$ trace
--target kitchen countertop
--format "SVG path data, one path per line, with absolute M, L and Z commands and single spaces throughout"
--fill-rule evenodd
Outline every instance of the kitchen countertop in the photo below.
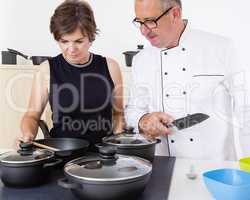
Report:
M 203 181 L 202 173 L 206 171 L 212 170 L 220 168 L 235 168 L 239 169 L 239 165 L 238 162 L 230 161 L 201 160 L 181 159 L 176 159 L 174 170 L 171 183 L 169 196 L 168 200 L 183 200 L 187 199 L 194 200 L 214 200 L 214 199 L 208 191 Z M 186 173 L 188 173 L 192 164 L 194 167 L 194 172 L 198 175 L 196 179 L 192 180 L 187 178 Z
M 219 168 L 239 168 L 238 163 L 233 161 L 220 161 L 202 160 L 180 159 L 179 158 L 175 160 L 174 171 L 173 169 L 172 178 L 168 194 L 168 185 L 162 186 L 161 178 L 171 179 L 171 175 L 165 172 L 169 170 L 171 171 L 171 165 L 167 164 L 166 161 L 167 157 L 157 157 L 157 171 L 161 171 L 161 173 L 157 173 L 154 177 L 153 183 L 149 184 L 155 185 L 159 184 L 159 186 L 153 188 L 154 192 L 146 191 L 147 199 L 162 200 L 168 199 L 169 200 L 182 200 L 186 199 L 199 200 L 214 200 L 210 193 L 208 191 L 203 181 L 202 174 L 203 172 Z M 1 185 L 3 183 L 0 183 L 0 200 L 15 200 L 24 198 L 29 200 L 28 192 L 23 193 L 21 189 L 14 191 L 17 192 L 22 192 L 23 195 L 27 195 L 22 198 L 6 198 L 10 193 L 12 189 L 6 188 Z M 60 199 L 61 200 L 66 200 L 72 199 L 71 192 L 59 187 L 58 186 L 57 192 L 57 196 L 55 195 L 52 200 Z M 41 191 L 38 186 L 38 188 L 34 188 L 35 194 L 32 199 L 45 199 L 49 200 L 47 194 Z M 198 175 L 196 179 L 192 180 L 187 178 L 186 174 L 189 170 L 191 165 L 193 165 L 195 173 Z M 47 188 L 47 192 L 53 192 L 53 187 L 46 186 Z M 161 191 L 159 195 L 155 195 L 156 192 L 158 187 Z M 169 163 L 172 164 L 174 161 L 173 157 Z M 7 150 L 0 150 L 0 153 Z M 157 182 L 161 182 L 161 185 Z M 33 189 L 27 189 L 31 191 Z M 63 196 L 59 195 L 63 193 Z M 145 198 L 139 199 L 141 200 Z
M 5 69 L 10 70 L 32 70 L 37 69 L 35 68 L 39 65 L 12 65 L 4 64 L 0 64 L 0 70 L 7 70 Z

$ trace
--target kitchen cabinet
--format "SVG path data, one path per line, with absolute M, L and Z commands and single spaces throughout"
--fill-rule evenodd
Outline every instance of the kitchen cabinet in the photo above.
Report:
M 27 66 L 17 65 L 0 65 L 0 91 L 1 95 L 0 102 L 0 148 L 10 148 L 13 146 L 15 138 L 20 134 L 20 121 L 22 116 L 26 110 L 28 103 L 29 98 L 31 89 L 33 75 L 37 68 L 32 65 Z M 37 137 L 42 137 L 41 131 Z M 45 115 L 43 115 L 43 119 L 45 119 Z

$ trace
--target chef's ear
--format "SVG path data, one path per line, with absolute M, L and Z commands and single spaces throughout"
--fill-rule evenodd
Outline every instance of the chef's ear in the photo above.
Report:
M 171 10 L 173 18 L 178 20 L 182 18 L 182 9 L 178 6 L 174 6 Z

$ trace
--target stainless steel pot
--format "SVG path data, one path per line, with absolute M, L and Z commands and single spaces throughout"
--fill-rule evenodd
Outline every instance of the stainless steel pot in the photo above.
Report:
M 113 147 L 108 146 L 100 149 L 100 155 L 94 154 L 76 159 L 66 164 L 64 168 L 66 179 L 60 179 L 58 182 L 59 185 L 72 191 L 74 195 L 81 199 L 96 200 L 107 200 L 130 199 L 137 198 L 143 191 L 150 178 L 152 171 L 152 166 L 150 162 L 144 159 L 137 157 L 121 155 L 116 155 Z
M 9 152 L 5 154 L 1 155 L 0 163 L 1 171 L 1 179 L 5 186 L 14 187 L 30 187 L 39 185 L 46 182 L 50 171 L 50 168 L 62 162 L 60 159 L 54 159 L 54 153 L 51 151 L 43 149 L 37 150 L 33 149 L 31 150 L 21 150 L 17 152 Z

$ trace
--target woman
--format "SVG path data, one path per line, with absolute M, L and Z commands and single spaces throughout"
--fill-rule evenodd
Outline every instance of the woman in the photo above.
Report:
M 23 116 L 21 124 L 21 129 L 22 135 L 20 139 L 25 142 L 31 141 L 35 139 L 38 129 L 38 122 L 49 100 L 52 112 L 53 127 L 50 131 L 52 137 L 66 137 L 83 138 L 88 140 L 92 146 L 96 143 L 101 142 L 102 137 L 106 136 L 109 132 L 120 132 L 123 128 L 123 120 L 122 79 L 120 70 L 118 64 L 113 59 L 100 56 L 90 52 L 89 49 L 96 36 L 97 30 L 95 21 L 91 7 L 85 1 L 64 1 L 55 11 L 51 19 L 50 26 L 50 30 L 55 39 L 58 43 L 62 53 L 41 65 L 39 70 L 35 75 L 28 110 Z

